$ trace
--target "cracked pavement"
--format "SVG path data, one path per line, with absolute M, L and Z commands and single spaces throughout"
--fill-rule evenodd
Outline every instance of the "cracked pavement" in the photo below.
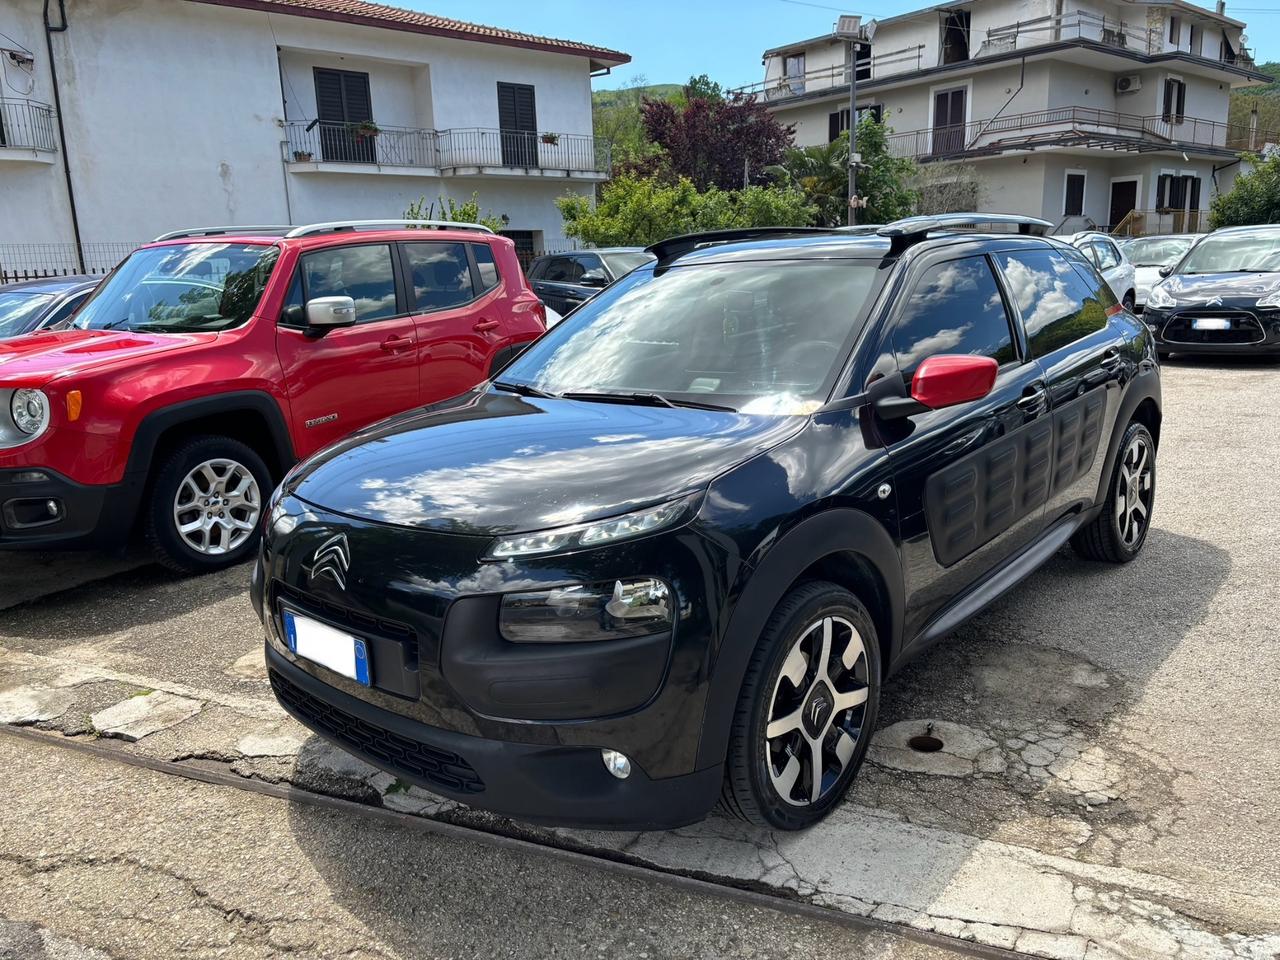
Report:
M 1165 366 L 1165 416 L 1154 527 L 1141 559 L 1121 569 L 1083 563 L 1064 551 L 1010 596 L 912 664 L 886 686 L 879 732 L 854 792 L 829 821 L 802 835 L 776 835 L 717 818 L 670 833 L 616 834 L 545 830 L 500 820 L 410 788 L 311 736 L 276 708 L 264 681 L 258 626 L 247 604 L 244 569 L 186 581 L 133 561 L 106 561 L 98 580 L 76 565 L 66 590 L 43 558 L 35 569 L 46 595 L 38 602 L 8 557 L 0 565 L 0 722 L 38 727 L 53 737 L 89 737 L 141 756 L 220 770 L 777 894 L 853 914 L 1052 959 L 1280 957 L 1280 863 L 1274 839 L 1280 816 L 1280 741 L 1271 734 L 1280 719 L 1280 650 L 1274 645 L 1279 520 L 1271 515 L 1280 437 L 1272 411 L 1276 364 L 1174 361 Z M 907 740 L 929 731 L 943 742 L 936 753 L 916 752 Z

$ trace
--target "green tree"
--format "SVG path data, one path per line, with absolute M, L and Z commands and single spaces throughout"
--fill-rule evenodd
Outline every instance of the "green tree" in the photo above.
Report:
M 859 121 L 857 129 L 857 149 L 863 161 L 858 171 L 858 194 L 868 199 L 868 206 L 859 211 L 858 220 L 865 223 L 885 223 L 913 213 L 919 196 L 912 185 L 917 173 L 916 163 L 908 159 L 890 155 L 887 128 L 868 114 Z M 767 169 L 781 184 L 801 190 L 816 210 L 815 226 L 836 226 L 847 222 L 849 141 L 847 132 L 828 144 L 787 150 L 781 163 Z
M 594 207 L 588 197 L 571 194 L 556 200 L 563 218 L 565 234 L 593 246 L 647 245 L 672 236 L 707 230 L 765 226 L 805 225 L 813 221 L 814 210 L 800 190 L 774 186 L 753 186 L 738 190 L 727 191 L 712 187 L 700 192 L 688 178 L 679 178 L 673 182 L 659 178 L 622 175 L 604 184 Z
M 660 148 L 647 139 L 642 118 L 642 104 L 645 99 L 665 100 L 680 94 L 680 88 L 675 85 L 647 85 L 644 75 L 637 75 L 631 83 L 621 89 L 596 91 L 592 93 L 594 134 L 605 143 L 615 165 L 629 166 L 644 162 L 659 152 Z
M 1264 160 L 1252 155 L 1245 158 L 1255 166 L 1252 170 L 1237 177 L 1231 190 L 1214 198 L 1210 210 L 1210 227 L 1215 230 L 1220 227 L 1280 223 L 1280 153 L 1276 153 Z
M 436 202 L 428 202 L 424 195 L 409 206 L 404 215 L 406 220 L 438 220 L 452 222 L 480 223 L 496 233 L 505 228 L 507 220 L 501 215 L 495 215 L 490 211 L 482 216 L 478 193 L 473 193 L 470 200 L 460 203 L 451 197 L 438 197 Z
M 691 100 L 697 98 L 715 101 L 721 101 L 725 98 L 722 86 L 711 80 L 706 73 L 696 76 L 691 76 L 681 90 L 686 103 Z

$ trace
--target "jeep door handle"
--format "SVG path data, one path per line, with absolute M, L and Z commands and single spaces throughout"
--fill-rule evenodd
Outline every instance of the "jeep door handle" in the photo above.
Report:
M 398 352 L 412 348 L 414 341 L 414 337 L 406 336 L 394 335 L 385 339 L 380 345 L 382 350 L 388 352 Z
M 486 332 L 499 328 L 499 321 L 490 319 L 481 319 L 475 323 L 473 329 L 478 332 Z

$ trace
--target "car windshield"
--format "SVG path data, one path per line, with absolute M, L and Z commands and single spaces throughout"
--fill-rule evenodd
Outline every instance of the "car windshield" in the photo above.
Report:
M 615 277 L 620 277 L 643 265 L 654 261 L 656 257 L 652 254 L 641 252 L 616 252 L 601 255 Z
M 1226 234 L 1206 237 L 1191 250 L 1178 272 L 1185 274 L 1200 274 L 1246 272 L 1280 272 L 1280 231 L 1255 234 Z
M 31 324 L 54 299 L 53 295 L 14 291 L 7 292 L 0 289 L 0 337 L 9 337 L 26 331 Z
M 1124 246 L 1123 250 L 1128 258 L 1135 266 L 1146 267 L 1155 267 L 1172 265 L 1188 250 L 1194 241 L 1193 238 L 1171 237 L 1155 237 L 1134 240 Z
M 758 261 L 680 266 L 659 271 L 644 268 L 631 273 L 565 319 L 503 372 L 501 383 L 549 394 L 619 395 L 640 399 L 729 407 L 748 413 L 805 413 L 817 408 L 825 399 L 865 315 L 864 303 L 876 277 L 878 260 L 822 260 Z
M 257 244 L 195 243 L 146 248 L 134 252 L 97 291 L 75 317 L 74 326 L 81 329 L 141 331 L 167 333 L 226 330 L 244 324 L 252 315 L 278 257 L 277 247 Z

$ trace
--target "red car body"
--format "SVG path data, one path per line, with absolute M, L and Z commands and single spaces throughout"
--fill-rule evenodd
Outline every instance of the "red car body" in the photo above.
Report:
M 40 333 L 0 343 L 0 548 L 89 547 L 117 542 L 130 533 L 163 454 L 189 435 L 226 436 L 249 445 L 264 460 L 275 484 L 292 463 L 375 421 L 459 394 L 482 380 L 545 330 L 545 310 L 526 282 L 511 240 L 474 229 L 331 231 L 297 237 L 246 234 L 187 237 L 145 245 L 138 250 L 180 245 L 231 244 L 279 248 L 275 266 L 248 321 L 219 332 L 149 332 L 78 328 Z M 302 284 L 299 260 L 312 252 L 364 245 L 389 245 L 396 276 L 396 316 L 321 330 L 280 322 L 292 284 Z M 434 242 L 489 246 L 498 282 L 461 305 L 427 310 L 419 304 L 424 294 L 401 246 Z M 15 390 L 42 390 L 49 404 L 48 427 L 24 442 L 7 408 Z M 473 253 L 469 259 L 476 291 L 482 287 Z M 88 304 L 113 288 L 109 277 Z M 45 501 L 50 515 L 40 517 L 39 502 Z

